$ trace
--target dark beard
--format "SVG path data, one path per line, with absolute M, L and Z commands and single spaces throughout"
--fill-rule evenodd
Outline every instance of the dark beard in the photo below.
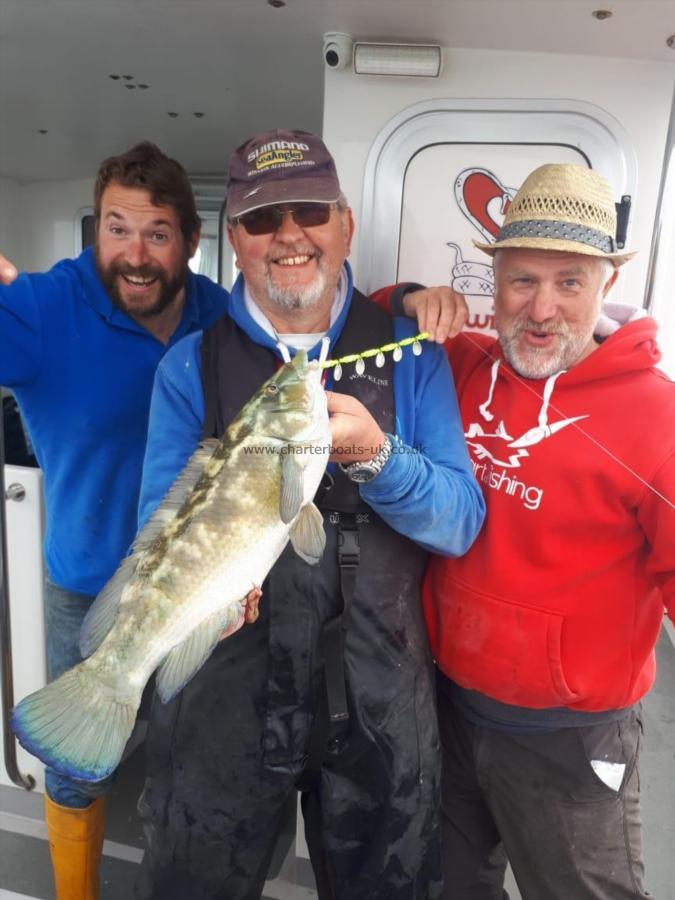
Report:
M 113 305 L 132 317 L 136 319 L 146 319 L 158 316 L 168 308 L 185 285 L 188 268 L 188 260 L 186 256 L 180 273 L 173 279 L 169 279 L 162 268 L 150 265 L 143 266 L 136 268 L 114 262 L 104 269 L 95 247 L 95 260 L 97 272 L 107 294 Z M 150 306 L 140 309 L 131 310 L 120 294 L 117 283 L 118 277 L 129 276 L 148 279 L 156 279 L 160 286 L 160 292 L 155 302 Z

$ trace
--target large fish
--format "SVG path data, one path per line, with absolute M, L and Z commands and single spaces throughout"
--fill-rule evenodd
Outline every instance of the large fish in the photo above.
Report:
M 177 694 L 209 658 L 223 629 L 239 618 L 242 599 L 254 585 L 260 585 L 290 539 L 296 552 L 310 564 L 318 563 L 325 545 L 322 517 L 312 501 L 328 461 L 330 434 L 326 399 L 318 363 L 309 363 L 303 350 L 264 384 L 228 428 L 222 440 L 209 442 L 198 449 L 155 514 L 138 536 L 130 554 L 90 608 L 82 627 L 81 648 L 84 661 L 42 689 L 22 700 L 14 711 L 12 726 L 24 748 L 58 771 L 83 781 L 99 781 L 115 770 L 132 730 L 144 686 L 157 668 L 156 689 L 164 703 Z

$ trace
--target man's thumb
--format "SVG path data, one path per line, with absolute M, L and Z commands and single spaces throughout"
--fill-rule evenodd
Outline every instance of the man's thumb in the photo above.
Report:
M 10 262 L 1 257 L 0 258 L 0 283 L 7 285 L 11 284 L 18 276 L 18 271 L 14 265 Z

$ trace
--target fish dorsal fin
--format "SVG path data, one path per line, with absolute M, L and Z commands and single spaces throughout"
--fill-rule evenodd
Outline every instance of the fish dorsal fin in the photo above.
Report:
M 163 703 L 167 703 L 184 687 L 203 665 L 214 650 L 223 629 L 237 620 L 239 613 L 236 604 L 231 604 L 224 610 L 220 610 L 208 618 L 190 633 L 187 638 L 171 650 L 158 670 L 156 680 L 156 690 Z
M 160 504 L 137 536 L 131 548 L 132 555 L 141 552 L 150 547 L 169 521 L 175 517 L 203 473 L 207 464 L 211 459 L 219 444 L 217 440 L 211 439 L 201 443 L 197 450 L 193 453 L 185 467 L 176 479 Z
M 290 533 L 290 539 L 295 552 L 310 565 L 314 565 L 318 563 L 325 549 L 326 540 L 322 516 L 319 510 L 312 502 L 303 507 Z
M 282 448 L 280 498 L 280 518 L 285 525 L 289 523 L 299 514 L 304 498 L 304 467 L 300 460 L 300 454 L 294 453 L 291 445 Z
M 141 554 L 150 547 L 166 525 L 174 518 L 201 475 L 219 444 L 218 440 L 208 440 L 200 445 L 174 483 L 162 502 L 137 536 L 128 555 L 121 563 L 116 572 L 98 595 L 84 618 L 80 634 L 80 651 L 84 659 L 92 654 L 101 644 L 112 627 L 117 617 L 119 606 L 122 601 L 124 590 L 134 574 Z

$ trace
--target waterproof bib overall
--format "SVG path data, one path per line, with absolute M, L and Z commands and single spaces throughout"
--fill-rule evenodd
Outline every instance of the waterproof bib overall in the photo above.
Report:
M 178 696 L 165 706 L 155 697 L 148 736 L 148 775 L 140 805 L 148 841 L 137 897 L 159 900 L 252 900 L 261 896 L 278 828 L 297 789 L 301 789 L 310 854 L 322 900 L 427 900 L 440 896 L 441 870 L 439 824 L 440 760 L 431 663 L 418 592 L 427 554 L 390 528 L 360 499 L 357 487 L 336 468 L 331 489 L 324 484 L 315 499 L 323 515 L 327 544 L 320 564 L 310 567 L 288 546 L 264 583 L 259 619 L 220 643 L 209 660 Z M 205 436 L 220 436 L 239 409 L 275 370 L 275 355 L 250 340 L 230 318 L 223 317 L 204 335 L 202 362 L 206 407 Z M 392 341 L 390 319 L 356 292 L 334 357 Z M 375 379 L 346 377 L 338 389 L 362 400 L 385 431 L 396 431 L 390 360 Z

